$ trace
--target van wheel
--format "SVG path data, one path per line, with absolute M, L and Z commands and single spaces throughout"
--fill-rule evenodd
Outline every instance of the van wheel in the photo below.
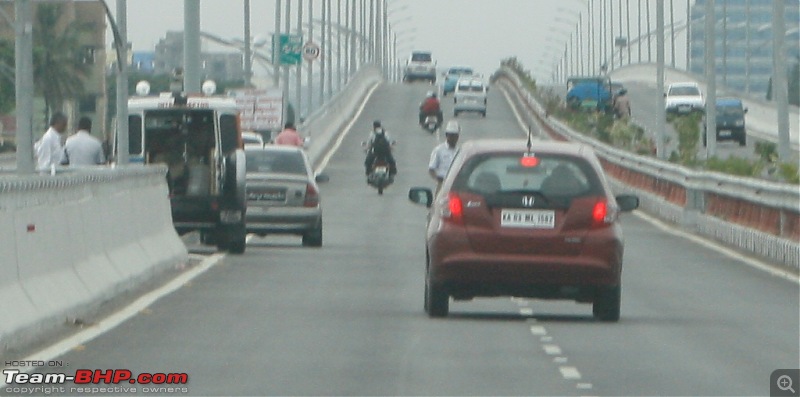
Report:
M 482 111 L 484 112 L 481 112 L 482 117 L 485 118 L 486 116 L 486 111 Z
M 425 288 L 425 294 L 426 312 L 431 317 L 447 317 L 449 310 L 449 295 L 439 286 L 433 285 L 427 280 Z
M 618 322 L 620 317 L 621 293 L 621 288 L 619 285 L 614 287 L 600 287 L 595 298 L 593 305 L 593 314 L 596 319 L 607 322 Z
M 746 135 L 743 133 L 739 139 L 739 145 L 742 147 L 746 146 Z
M 453 117 L 457 117 L 459 114 L 459 112 L 458 111 L 454 111 L 453 115 L 455 116 Z

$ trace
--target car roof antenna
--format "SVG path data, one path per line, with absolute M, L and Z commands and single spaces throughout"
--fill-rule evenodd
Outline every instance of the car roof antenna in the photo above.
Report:
M 528 132 L 527 147 L 529 156 L 531 153 L 532 155 L 532 128 L 529 124 Z

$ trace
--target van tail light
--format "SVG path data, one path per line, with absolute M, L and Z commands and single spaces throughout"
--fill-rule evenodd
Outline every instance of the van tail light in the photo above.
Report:
M 457 193 L 452 192 L 447 195 L 447 205 L 443 211 L 443 219 L 448 220 L 454 223 L 461 224 L 463 221 L 463 202 Z
M 597 228 L 605 227 L 611 225 L 616 221 L 618 212 L 615 206 L 609 206 L 608 201 L 604 197 L 595 203 L 592 212 L 592 227 Z
M 320 202 L 319 193 L 317 189 L 310 183 L 306 185 L 304 207 L 317 207 Z

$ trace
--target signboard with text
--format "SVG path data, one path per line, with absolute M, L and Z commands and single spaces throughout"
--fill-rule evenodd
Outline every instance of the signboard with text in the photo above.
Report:
M 240 123 L 242 131 L 262 131 L 266 130 L 279 131 L 282 127 L 283 101 L 281 89 L 237 89 L 230 91 L 230 95 L 235 99 L 240 113 Z
M 297 65 L 301 63 L 303 49 L 304 43 L 301 35 L 295 35 L 279 34 L 280 63 L 284 65 Z

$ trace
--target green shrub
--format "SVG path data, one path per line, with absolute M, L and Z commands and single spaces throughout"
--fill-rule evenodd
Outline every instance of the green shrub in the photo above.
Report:
M 755 143 L 755 153 L 759 155 L 759 157 L 762 161 L 769 162 L 774 162 L 777 158 L 777 146 L 775 143 L 763 141 L 760 141 Z
M 789 163 L 781 163 L 778 168 L 779 176 L 786 182 L 796 184 L 800 184 L 800 171 L 797 164 Z
M 702 116 L 698 113 L 694 113 L 686 116 L 676 116 L 671 119 L 678 136 L 678 154 L 681 164 L 688 165 L 696 162 L 698 148 L 698 144 L 700 136 L 700 127 L 699 123 Z
M 724 160 L 714 157 L 708 159 L 705 164 L 708 170 L 734 175 L 752 177 L 758 176 L 763 168 L 764 164 L 759 161 L 754 161 L 744 158 L 732 156 Z

